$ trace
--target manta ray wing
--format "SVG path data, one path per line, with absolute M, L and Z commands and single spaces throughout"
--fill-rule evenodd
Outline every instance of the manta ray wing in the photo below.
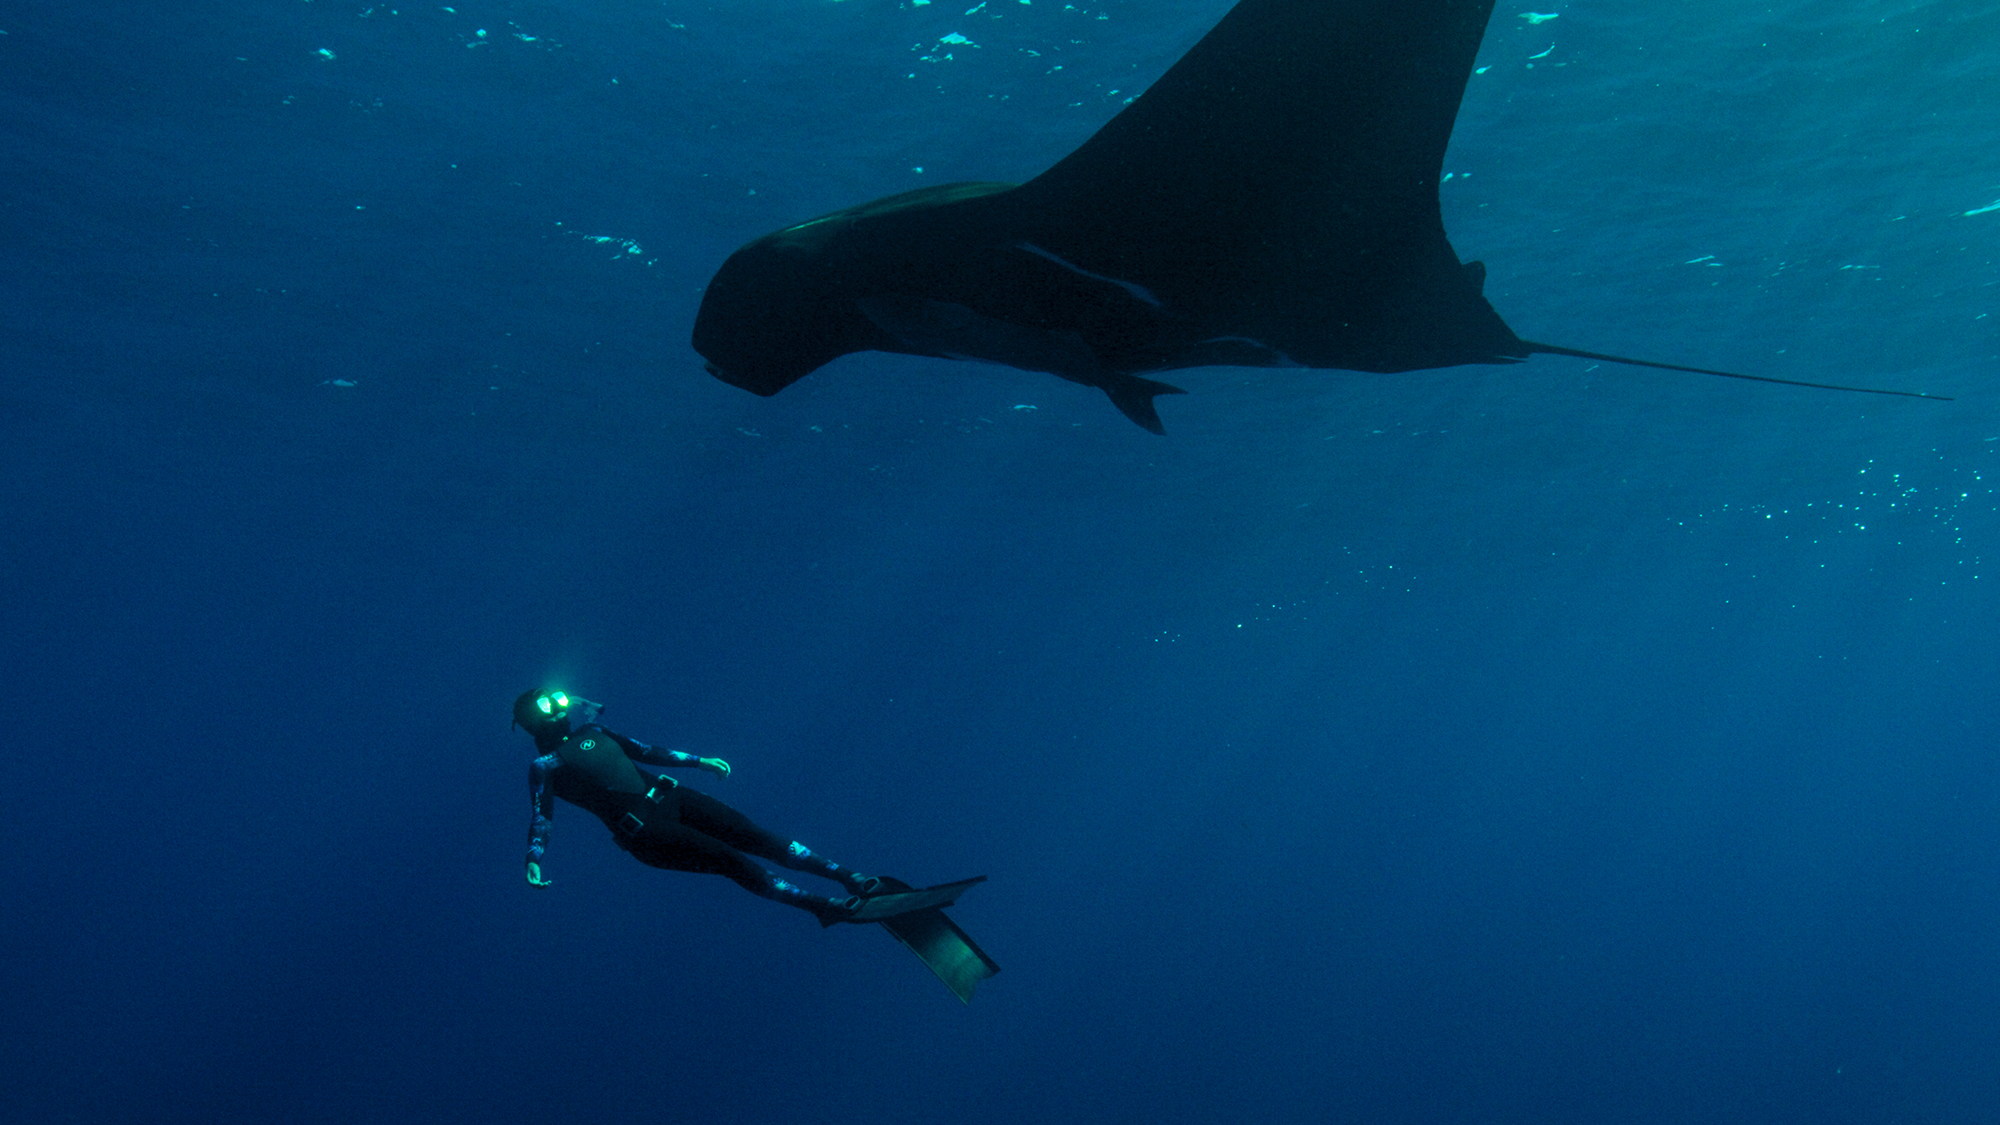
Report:
M 1302 366 L 1392 371 L 1522 357 L 1528 353 L 1486 302 L 1447 242 L 1436 192 L 1444 154 L 1492 5 L 1490 0 L 1244 0 L 1145 93 L 1072 154 L 998 203 L 1013 207 L 1032 241 L 1086 270 L 1146 287 L 1196 336 L 1230 335 L 1258 341 Z

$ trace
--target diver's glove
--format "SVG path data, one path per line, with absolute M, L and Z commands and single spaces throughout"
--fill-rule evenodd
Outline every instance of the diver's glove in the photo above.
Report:
M 698 758 L 697 763 L 698 768 L 713 773 L 719 778 L 725 779 L 729 777 L 731 768 L 727 762 L 719 758 Z
M 539 887 L 544 887 L 552 885 L 552 880 L 547 880 L 542 877 L 538 863 L 530 862 L 526 864 L 526 878 L 530 884 Z

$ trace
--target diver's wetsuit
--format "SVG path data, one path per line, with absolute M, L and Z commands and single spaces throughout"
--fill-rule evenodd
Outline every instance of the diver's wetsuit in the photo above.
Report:
M 538 865 L 546 847 L 555 796 L 592 812 L 610 828 L 618 845 L 643 862 L 658 868 L 724 875 L 753 893 L 810 911 L 825 921 L 846 915 L 840 900 L 812 894 L 769 873 L 749 857 L 756 856 L 786 868 L 850 884 L 863 877 L 816 855 L 802 844 L 782 840 L 721 801 L 639 768 L 634 762 L 694 769 L 701 760 L 694 755 L 651 747 L 592 723 L 571 732 L 530 764 L 532 815 L 527 861 Z

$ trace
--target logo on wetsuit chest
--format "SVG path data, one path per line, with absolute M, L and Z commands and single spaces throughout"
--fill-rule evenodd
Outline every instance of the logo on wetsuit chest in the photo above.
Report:
M 595 739 L 586 739 L 579 743 L 580 748 L 587 751 L 593 749 L 596 744 Z

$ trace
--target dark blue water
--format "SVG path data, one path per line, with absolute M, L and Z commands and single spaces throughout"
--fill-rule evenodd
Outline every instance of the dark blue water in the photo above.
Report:
M 1999 424 L 2000 164 L 2000 5 L 1988 1 L 1556 4 L 1541 23 L 1497 11 L 1447 161 L 1446 226 L 1512 327 L 1530 339 L 1784 377 L 1952 393 L 1953 404 L 1817 392 L 1558 360 L 1392 376 L 1213 369 L 1178 374 L 1162 440 L 1129 425 L 1094 391 L 1031 372 L 854 356 L 766 401 L 708 379 L 686 343 L 701 284 L 736 244 L 798 219 L 925 183 L 1031 177 L 1089 134 L 1207 30 L 1227 0 L 687 2 L 32 4 L 0 1 L 0 464 L 0 683 L 8 689 L 6 894 L 0 926 L 0 1113 L 26 1121 L 1425 1122 L 1987 1122 L 2000 1098 Z M 1005 968 L 966 1009 L 874 927 L 827 930 L 718 879 L 642 868 L 575 808 L 558 811 L 543 892 L 522 882 L 528 741 L 506 727 L 512 695 L 545 679 L 607 703 L 614 728 L 733 761 L 714 793 L 842 861 L 923 883 L 989 873 L 953 913 Z

